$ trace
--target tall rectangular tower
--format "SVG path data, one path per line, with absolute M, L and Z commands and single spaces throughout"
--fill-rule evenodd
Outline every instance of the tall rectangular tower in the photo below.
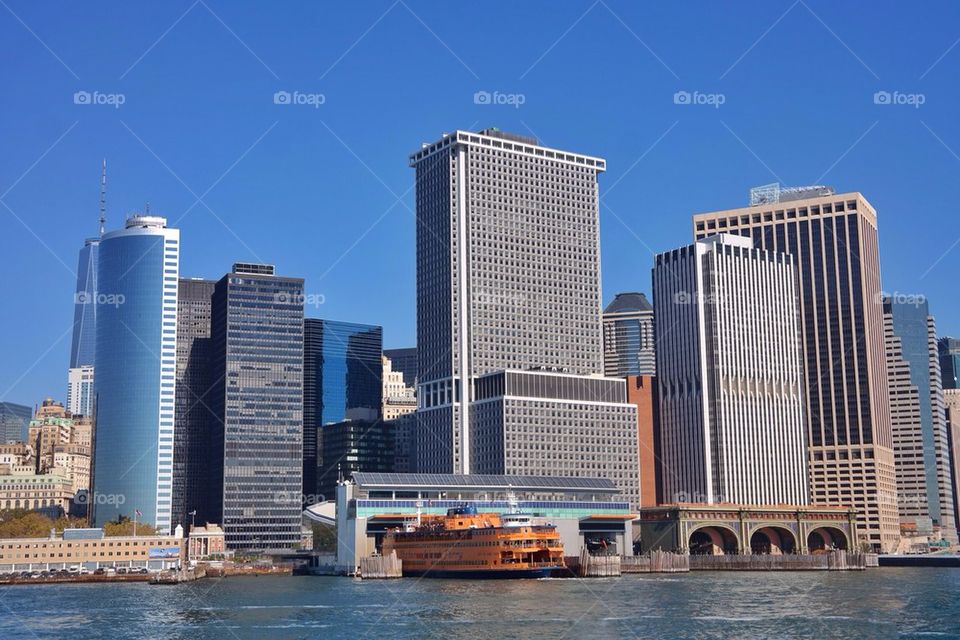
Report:
M 456 131 L 410 155 L 410 165 L 416 169 L 417 238 L 418 464 L 423 471 L 469 473 L 473 470 L 522 469 L 538 475 L 558 475 L 571 466 L 575 451 L 564 452 L 560 445 L 569 434 L 556 433 L 558 447 L 541 446 L 541 456 L 527 453 L 548 421 L 556 428 L 565 407 L 574 418 L 569 426 L 602 438 L 598 429 L 611 428 L 611 460 L 597 461 L 591 473 L 605 468 L 624 484 L 625 494 L 637 501 L 636 473 L 622 468 L 629 462 L 613 448 L 631 446 L 636 460 L 636 408 L 626 403 L 624 384 L 602 379 L 603 351 L 600 316 L 598 175 L 607 168 L 603 159 L 544 147 L 532 138 L 486 129 L 480 132 Z M 592 377 L 601 378 L 593 384 L 579 379 Z M 603 400 L 591 394 L 602 389 Z M 480 431 L 472 438 L 475 421 Z
M 232 272 L 224 276 L 214 288 L 211 313 L 211 373 L 212 386 L 210 407 L 217 417 L 210 463 L 214 480 L 208 488 L 219 511 L 209 514 L 223 524 L 227 545 L 232 549 L 290 548 L 300 541 L 303 440 L 303 279 L 277 276 L 272 265 L 235 264 Z
M 653 376 L 656 372 L 655 362 L 656 358 L 654 336 L 654 313 L 652 305 L 643 293 L 618 293 L 612 302 L 603 310 L 604 373 L 608 376 Z
M 817 504 L 835 504 L 856 508 L 864 538 L 878 550 L 893 551 L 900 542 L 889 396 L 885 356 L 876 211 L 860 192 L 838 193 L 827 187 L 783 189 L 773 185 L 751 191 L 751 206 L 693 215 L 693 235 L 698 240 L 721 232 L 751 237 L 758 248 L 792 254 L 798 269 L 806 383 L 811 500 Z
M 954 512 L 953 480 L 950 459 L 950 446 L 937 344 L 935 322 L 923 297 L 894 294 L 884 298 L 884 309 L 888 372 L 890 384 L 893 436 L 897 481 L 899 511 L 901 520 L 912 521 L 919 526 L 926 517 L 947 541 L 957 542 Z
M 663 495 L 666 502 L 686 502 L 805 505 L 809 500 L 806 463 L 801 334 L 794 261 L 791 255 L 754 248 L 752 239 L 722 234 L 656 256 L 653 272 L 653 286 L 657 327 L 657 355 Z

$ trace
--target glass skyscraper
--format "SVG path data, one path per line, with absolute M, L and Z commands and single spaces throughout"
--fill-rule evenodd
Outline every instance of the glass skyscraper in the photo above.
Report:
M 276 276 L 271 265 L 237 264 L 216 284 L 212 299 L 209 407 L 216 417 L 211 426 L 208 464 L 211 480 L 202 515 L 211 522 L 222 522 L 229 549 L 289 548 L 300 542 L 303 441 L 303 376 L 304 362 L 303 279 Z
M 179 230 L 167 228 L 165 218 L 138 214 L 126 220 L 126 228 L 105 234 L 100 242 L 97 276 L 97 294 L 91 304 L 96 307 L 95 426 L 93 483 L 93 524 L 98 527 L 123 515 L 132 519 L 139 510 L 139 519 L 168 532 L 171 528 L 171 501 L 173 462 L 178 277 L 179 273 Z
M 4 444 L 18 442 L 24 442 L 26 439 L 26 427 L 32 417 L 32 409 L 28 406 L 7 402 L 0 402 L 0 444 Z
M 349 420 L 378 420 L 382 403 L 382 326 L 309 318 L 304 320 L 304 495 L 309 496 L 321 493 L 317 487 L 318 467 L 322 466 L 322 426 Z
M 79 255 L 75 296 L 74 324 L 69 368 L 94 365 L 96 345 L 96 325 L 98 306 L 96 302 L 98 287 L 98 263 L 100 238 L 87 239 Z
M 938 348 L 939 360 L 942 377 L 942 384 L 944 389 L 955 389 L 960 388 L 960 339 L 949 337 L 943 337 L 938 340 Z

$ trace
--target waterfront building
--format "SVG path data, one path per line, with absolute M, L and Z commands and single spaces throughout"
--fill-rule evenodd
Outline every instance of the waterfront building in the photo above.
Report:
M 836 193 L 829 187 L 785 189 L 772 185 L 751 191 L 751 206 L 694 215 L 692 224 L 695 240 L 722 232 L 752 237 L 757 248 L 791 254 L 797 266 L 803 347 L 811 502 L 852 507 L 857 511 L 864 540 L 878 550 L 893 551 L 900 541 L 888 382 L 885 357 L 876 212 L 860 192 Z
M 205 488 L 216 481 L 209 476 L 209 457 L 215 453 L 209 436 L 216 430 L 208 425 L 217 418 L 210 409 L 208 393 L 213 381 L 209 379 L 210 367 L 212 298 L 217 281 L 194 278 L 179 278 L 178 285 L 177 316 L 175 429 L 174 446 L 174 467 L 172 487 L 172 522 L 185 525 L 190 520 L 188 514 L 201 508 Z
M 640 508 L 656 506 L 663 501 L 662 480 L 663 469 L 661 455 L 659 415 L 659 399 L 656 378 L 652 376 L 626 376 L 627 401 L 637 406 L 638 449 L 640 497 Z
M 272 265 L 236 263 L 232 271 L 218 281 L 213 294 L 211 316 L 211 388 L 209 406 L 216 418 L 210 421 L 211 441 L 208 463 L 211 475 L 197 519 L 222 523 L 229 549 L 290 548 L 300 541 L 303 438 L 303 383 L 304 355 L 303 278 L 277 276 Z
M 324 494 L 318 487 L 318 470 L 324 466 L 322 458 L 323 447 L 322 440 L 325 425 L 337 423 L 347 420 L 376 420 L 380 417 L 383 394 L 382 365 L 382 326 L 370 325 L 322 319 L 307 318 L 304 322 L 304 450 L 303 469 L 305 502 L 312 502 L 311 496 Z
M 405 348 L 389 349 L 384 349 L 383 354 L 391 360 L 393 370 L 402 373 L 404 384 L 410 387 L 416 388 L 418 375 L 417 347 L 406 347 Z
M 95 401 L 95 433 L 92 487 L 93 524 L 99 526 L 123 516 L 133 519 L 137 510 L 140 521 L 153 524 L 161 532 L 170 532 L 174 431 L 177 286 L 179 271 L 180 230 L 168 228 L 165 217 L 136 214 L 127 219 L 125 229 L 108 232 L 100 239 L 98 263 L 97 332 L 94 387 Z
M 639 530 L 640 552 L 647 553 L 657 550 L 686 553 L 693 555 L 761 554 L 768 555 L 820 553 L 835 549 L 853 551 L 859 550 L 862 537 L 854 510 L 831 506 L 743 505 L 736 504 L 708 505 L 678 504 L 642 509 L 636 525 Z
M 337 483 L 359 471 L 370 472 L 394 472 L 395 443 L 394 423 L 380 420 L 346 420 L 338 423 L 324 425 L 322 444 L 323 449 L 322 456 L 323 465 L 318 472 L 317 492 L 327 500 L 335 500 Z
M 23 442 L 26 436 L 26 429 L 33 413 L 31 407 L 10 402 L 0 402 L 0 444 Z
M 941 372 L 943 389 L 955 389 L 960 388 L 960 339 L 949 337 L 942 337 L 937 341 L 939 361 Z
M 360 558 L 369 556 L 380 549 L 384 534 L 389 529 L 416 523 L 418 511 L 423 515 L 446 515 L 447 509 L 472 506 L 479 512 L 508 513 L 518 510 L 531 516 L 535 524 L 550 523 L 555 526 L 568 553 L 603 540 L 607 549 L 623 555 L 633 555 L 633 512 L 630 503 L 621 497 L 621 488 L 610 479 L 589 477 L 558 477 L 469 474 L 417 474 L 355 472 L 352 477 L 337 487 L 335 520 L 338 546 L 336 565 L 339 572 L 352 574 L 360 564 Z
M 653 307 L 643 293 L 617 293 L 613 301 L 603 311 L 604 374 L 608 376 L 655 376 L 654 317 Z
M 187 557 L 191 563 L 202 560 L 222 560 L 229 554 L 225 541 L 225 534 L 222 528 L 215 524 L 207 523 L 201 526 L 191 526 L 189 530 Z
M 429 472 L 607 476 L 619 485 L 630 502 L 639 500 L 636 463 L 636 408 L 626 402 L 624 381 L 603 378 L 603 346 L 600 316 L 598 175 L 607 168 L 603 159 L 544 147 L 534 139 L 491 129 L 475 132 L 458 130 L 410 155 L 410 165 L 416 169 L 418 408 L 417 448 L 418 470 Z
M 949 444 L 934 319 L 930 314 L 926 300 L 918 297 L 886 296 L 883 301 L 889 386 L 899 512 L 901 524 L 915 525 L 918 533 L 930 533 L 936 529 L 946 539 L 956 544 L 957 538 Z
M 0 539 L 0 573 L 62 569 L 81 568 L 93 571 L 99 568 L 147 569 L 151 571 L 158 571 L 180 568 L 185 557 L 186 547 L 181 528 L 177 528 L 174 535 L 105 536 L 101 528 L 93 529 L 65 529 L 60 536 L 53 533 L 47 538 L 24 538 Z
M 382 360 L 382 377 L 383 381 L 382 398 L 382 416 L 384 421 L 391 421 L 416 410 L 417 404 L 416 400 L 415 389 L 405 383 L 402 371 L 393 371 L 391 359 L 383 355 Z
M 93 412 L 94 378 L 94 368 L 91 364 L 68 369 L 68 383 L 66 399 L 66 408 L 73 416 L 91 416 Z
M 802 354 L 795 262 L 789 254 L 754 248 L 752 239 L 723 233 L 656 256 L 652 275 L 657 327 L 657 361 L 663 494 L 667 503 L 808 504 Z

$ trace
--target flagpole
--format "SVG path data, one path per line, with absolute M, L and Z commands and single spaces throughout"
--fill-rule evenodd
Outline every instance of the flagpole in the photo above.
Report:
M 133 537 L 136 537 L 137 533 L 137 521 L 138 513 L 135 509 L 134 520 Z

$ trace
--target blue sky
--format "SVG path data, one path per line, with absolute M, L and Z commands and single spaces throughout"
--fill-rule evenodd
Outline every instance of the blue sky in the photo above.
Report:
M 745 205 L 749 187 L 776 181 L 797 185 L 819 182 L 864 193 L 879 212 L 884 289 L 928 296 L 942 334 L 960 333 L 960 297 L 955 294 L 960 252 L 955 186 L 960 175 L 960 82 L 960 4 L 801 1 L 639 3 L 610 0 L 468 3 L 402 1 L 254 3 L 207 0 L 159 3 L 2 2 L 0 6 L 3 99 L 0 103 L 0 246 L 6 267 L 0 309 L 0 400 L 34 404 L 47 394 L 64 399 L 77 251 L 96 228 L 100 160 L 109 159 L 108 229 L 145 204 L 183 229 L 182 275 L 217 278 L 239 259 L 272 262 L 283 274 L 305 276 L 315 317 L 383 324 L 386 347 L 413 345 L 415 333 L 414 195 L 407 154 L 448 130 L 491 126 L 538 136 L 544 144 L 607 158 L 601 215 L 604 300 L 623 290 L 648 291 L 652 254 L 690 241 L 691 213 Z M 277 91 L 323 96 L 323 104 L 274 104 Z M 504 104 L 475 104 L 474 95 L 497 92 Z M 107 104 L 74 104 L 77 91 L 88 92 Z M 678 90 L 711 104 L 675 104 Z M 878 90 L 904 104 L 874 104 Z

